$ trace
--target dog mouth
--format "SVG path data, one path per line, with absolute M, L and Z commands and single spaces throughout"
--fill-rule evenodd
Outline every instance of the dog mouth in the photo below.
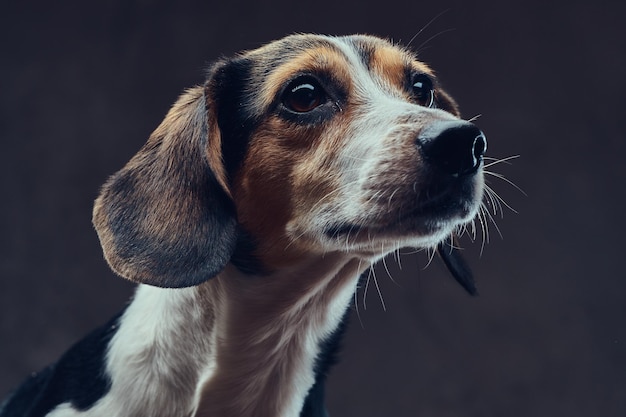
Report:
M 473 178 L 463 181 L 454 181 L 432 185 L 424 190 L 414 198 L 406 198 L 397 202 L 395 207 L 390 207 L 372 218 L 355 221 L 340 221 L 330 224 L 324 231 L 324 235 L 330 239 L 343 239 L 358 240 L 363 239 L 374 240 L 378 237 L 387 239 L 395 236 L 399 238 L 414 237 L 421 237 L 426 238 L 448 234 L 457 226 L 471 220 L 476 214 L 482 194 L 482 185 Z
M 474 178 L 468 180 L 441 182 L 429 187 L 423 192 L 419 194 L 418 198 L 414 201 L 413 205 L 407 204 L 408 208 L 399 216 L 400 222 L 415 220 L 427 223 L 439 223 L 443 221 L 458 219 L 465 219 L 472 217 L 478 205 L 479 198 L 482 194 L 477 188 L 483 189 Z
M 479 209 L 483 187 L 482 176 L 478 175 L 464 180 L 458 180 L 425 189 L 422 194 L 405 205 L 408 209 L 400 210 L 383 216 L 386 221 L 366 222 L 338 222 L 328 227 L 323 233 L 328 239 L 336 243 L 341 242 L 344 248 L 373 255 L 390 247 L 397 249 L 401 247 L 425 248 L 429 247 L 436 251 L 455 281 L 470 295 L 475 296 L 478 292 L 472 272 L 455 243 L 454 229 L 474 219 Z
M 331 239 L 336 239 L 345 236 L 353 234 L 358 234 L 365 227 L 360 225 L 348 222 L 334 224 L 330 226 L 324 230 L 324 235 Z

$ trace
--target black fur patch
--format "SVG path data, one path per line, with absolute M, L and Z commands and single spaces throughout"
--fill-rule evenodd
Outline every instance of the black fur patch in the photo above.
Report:
M 362 63 L 366 66 L 368 70 L 371 70 L 371 63 L 373 54 L 375 50 L 375 46 L 370 43 L 371 42 L 354 40 L 352 43 L 358 53 Z
M 258 125 L 256 118 L 249 113 L 247 92 L 243 89 L 251 79 L 251 61 L 244 58 L 236 58 L 216 64 L 214 68 L 212 77 L 207 81 L 207 95 L 215 98 L 217 121 L 222 138 L 222 153 L 227 174 L 231 182 L 242 163 L 248 148 L 250 137 Z
M 207 96 L 213 97 L 216 107 L 217 123 L 220 131 L 222 146 L 222 154 L 226 173 L 231 183 L 245 158 L 251 136 L 257 127 L 259 122 L 258 118 L 249 113 L 247 104 L 249 99 L 248 93 L 245 88 L 251 77 L 252 61 L 240 57 L 217 63 L 210 72 L 209 78 L 205 86 Z M 263 275 L 264 271 L 261 263 L 254 255 L 256 243 L 250 234 L 239 228 L 235 250 L 230 261 L 243 272 L 248 274 Z
M 254 254 L 257 244 L 256 240 L 251 234 L 239 227 L 237 235 L 237 241 L 234 252 L 231 258 L 230 262 L 245 274 L 259 276 L 267 275 L 268 272 L 259 259 Z
M 65 403 L 71 403 L 75 409 L 83 411 L 89 409 L 110 390 L 111 382 L 106 372 L 106 355 L 109 344 L 119 325 L 120 313 L 104 326 L 95 330 L 65 353 L 57 363 L 32 376 L 20 386 L 6 402 L 0 412 L 0 417 L 43 417 L 59 405 Z
M 331 367 L 338 362 L 337 355 L 341 345 L 341 341 L 345 333 L 351 309 L 347 309 L 340 323 L 331 336 L 324 340 L 320 346 L 320 353 L 316 359 L 314 371 L 315 375 L 315 383 L 308 392 L 300 417 L 328 417 L 329 415 L 325 406 L 325 387 L 326 379 Z

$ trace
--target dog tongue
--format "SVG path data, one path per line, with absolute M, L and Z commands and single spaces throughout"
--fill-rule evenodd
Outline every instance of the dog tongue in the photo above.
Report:
M 450 237 L 438 244 L 437 251 L 448 269 L 457 282 L 471 295 L 475 297 L 478 293 L 473 276 L 472 272 L 460 253 L 459 249 L 454 244 L 453 239 Z

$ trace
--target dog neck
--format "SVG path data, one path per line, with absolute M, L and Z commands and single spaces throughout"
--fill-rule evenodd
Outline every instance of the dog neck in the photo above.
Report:
M 135 298 L 122 318 L 120 330 L 113 340 L 109 354 L 109 371 L 113 377 L 112 394 L 128 400 L 118 402 L 128 409 L 136 408 L 144 415 L 160 416 L 187 415 L 197 409 L 197 417 L 231 416 L 280 417 L 298 417 L 308 391 L 314 383 L 314 367 L 320 344 L 334 332 L 342 319 L 356 288 L 360 274 L 370 266 L 370 262 L 347 254 L 333 253 L 301 260 L 297 265 L 263 277 L 246 275 L 230 265 L 218 276 L 197 287 L 177 290 L 140 286 Z
M 297 268 L 283 270 L 268 277 L 254 277 L 244 276 L 229 268 L 214 284 L 221 287 L 226 306 L 217 315 L 216 325 L 219 329 L 220 339 L 217 343 L 215 373 L 203 387 L 197 417 L 218 416 L 298 416 L 306 395 L 315 380 L 313 370 L 320 343 L 331 335 L 341 321 L 356 287 L 360 272 L 370 265 L 342 254 L 330 254 L 321 259 L 313 258 L 301 263 Z

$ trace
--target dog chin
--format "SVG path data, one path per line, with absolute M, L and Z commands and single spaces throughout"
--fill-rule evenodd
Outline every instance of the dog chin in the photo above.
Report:
M 475 216 L 478 210 L 478 204 L 475 204 L 463 211 L 464 215 L 458 215 L 446 217 L 441 215 L 408 219 L 395 224 L 385 225 L 373 225 L 367 226 L 345 223 L 332 226 L 324 231 L 325 249 L 336 249 L 352 251 L 366 251 L 370 250 L 377 253 L 386 248 L 393 250 L 400 247 L 423 248 L 430 248 L 434 247 L 447 238 L 459 227 L 471 221 Z

